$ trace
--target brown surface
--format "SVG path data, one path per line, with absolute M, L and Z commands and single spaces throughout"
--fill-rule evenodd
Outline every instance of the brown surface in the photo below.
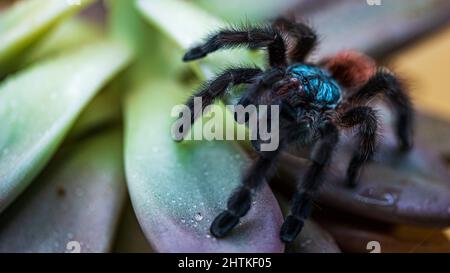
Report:
M 399 73 L 410 81 L 411 87 L 411 93 L 417 108 L 435 115 L 446 119 L 450 122 L 450 26 L 435 35 L 401 52 L 389 61 L 389 66 L 393 68 Z

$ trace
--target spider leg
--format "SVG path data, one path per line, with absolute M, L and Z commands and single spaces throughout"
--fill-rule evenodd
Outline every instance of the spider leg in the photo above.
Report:
M 281 150 L 280 148 L 270 152 L 263 152 L 259 153 L 259 157 L 249 169 L 247 174 L 243 178 L 241 187 L 240 185 L 229 198 L 227 204 L 227 209 L 225 210 L 217 216 L 211 225 L 210 230 L 211 234 L 218 238 L 221 238 L 225 236 L 239 223 L 239 219 L 245 215 L 250 209 L 253 194 L 256 190 L 272 172 L 274 168 L 274 165 Z
M 321 130 L 321 139 L 316 144 L 311 157 L 312 161 L 312 165 L 307 170 L 291 202 L 291 213 L 288 215 L 283 224 L 280 231 L 280 237 L 283 242 L 288 243 L 293 242 L 304 226 L 304 222 L 311 212 L 314 198 L 321 184 L 325 168 L 329 163 L 334 149 L 339 139 L 339 132 L 336 126 L 328 121 Z
M 234 48 L 242 46 L 245 46 L 252 49 L 268 47 L 269 59 L 269 64 L 274 67 L 287 66 L 285 44 L 282 36 L 277 30 L 269 26 L 259 27 L 249 27 L 245 27 L 241 29 L 224 29 L 210 36 L 204 43 L 189 50 L 183 57 L 183 61 L 190 61 L 202 58 L 215 51 L 226 48 Z
M 358 147 L 355 151 L 347 170 L 347 182 L 350 187 L 355 187 L 358 175 L 363 164 L 369 160 L 373 154 L 375 149 L 378 124 L 376 113 L 371 107 L 362 106 L 360 107 L 356 107 L 349 110 L 340 118 L 340 123 L 339 125 L 345 128 L 350 128 L 359 125 L 358 135 L 359 141 Z
M 297 23 L 285 18 L 281 17 L 273 21 L 273 26 L 283 32 L 287 33 L 290 38 L 296 39 L 294 48 L 290 51 L 288 55 L 292 62 L 297 63 L 303 63 L 306 58 L 317 45 L 317 35 L 313 29 L 309 26 L 303 23 Z
M 212 104 L 214 100 L 223 96 L 230 85 L 233 86 L 235 85 L 251 83 L 254 78 L 263 71 L 257 68 L 233 68 L 226 70 L 214 79 L 207 83 L 194 95 L 185 103 L 189 107 L 191 115 L 190 120 L 191 121 L 190 126 L 194 123 L 197 118 L 203 113 L 203 111 L 207 106 Z M 197 109 L 196 108 L 197 112 L 195 112 L 195 102 L 194 98 L 201 98 L 202 102 L 201 109 Z M 188 132 L 189 128 L 179 128 L 183 134 L 183 138 Z
M 399 79 L 398 79 L 387 69 L 383 68 L 378 71 L 361 89 L 349 98 L 349 103 L 363 103 L 368 101 L 374 97 L 380 94 L 384 95 L 395 109 L 396 113 L 396 133 L 399 140 L 400 148 L 403 151 L 409 151 L 413 145 L 412 132 L 413 134 L 413 113 L 411 101 Z
M 249 106 L 251 104 L 258 104 L 258 99 L 261 94 L 266 90 L 272 87 L 274 83 L 282 78 L 285 74 L 284 69 L 274 68 L 263 74 L 255 79 L 254 84 L 250 85 L 237 104 L 245 107 Z M 240 123 L 244 123 L 248 122 L 248 116 L 244 116 L 244 120 L 239 120 L 237 111 L 234 116 L 236 122 Z

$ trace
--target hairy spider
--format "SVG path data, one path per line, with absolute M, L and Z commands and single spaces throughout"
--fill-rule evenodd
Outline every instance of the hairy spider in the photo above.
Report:
M 377 95 L 383 95 L 390 103 L 396 115 L 396 133 L 401 151 L 408 151 L 412 146 L 412 105 L 403 85 L 387 68 L 376 68 L 374 61 L 362 54 L 349 51 L 342 52 L 333 57 L 325 59 L 316 64 L 307 62 L 306 58 L 317 44 L 317 34 L 305 23 L 296 23 L 284 18 L 279 18 L 270 25 L 262 27 L 249 26 L 241 29 L 224 29 L 208 37 L 204 43 L 189 50 L 184 56 L 183 61 L 190 61 L 202 58 L 208 54 L 221 49 L 245 46 L 251 49 L 267 48 L 269 67 L 266 71 L 256 68 L 247 68 L 243 67 L 228 69 L 206 84 L 195 96 L 202 98 L 204 108 L 223 96 L 229 87 L 242 84 L 249 85 L 238 104 L 245 106 L 252 104 L 257 105 L 278 105 L 280 109 L 280 144 L 277 150 L 268 152 L 259 150 L 260 139 L 252 142 L 258 156 L 242 179 L 242 183 L 228 199 L 227 209 L 217 216 L 210 227 L 210 232 L 216 237 L 224 237 L 237 225 L 239 221 L 250 209 L 252 197 L 260 185 L 272 174 L 275 163 L 283 150 L 292 144 L 300 144 L 309 147 L 314 147 L 310 157 L 311 163 L 305 175 L 299 180 L 297 189 L 291 201 L 291 210 L 280 230 L 280 237 L 283 242 L 290 243 L 297 237 L 312 209 L 312 203 L 318 192 L 324 173 L 339 139 L 340 131 L 355 128 L 358 146 L 355 150 L 349 164 L 346 176 L 348 187 L 355 187 L 357 178 L 363 164 L 370 159 L 375 149 L 378 123 L 376 112 L 366 104 Z M 191 125 L 200 114 L 193 111 L 194 102 L 193 97 L 185 104 L 191 108 Z M 288 50 L 287 43 L 293 47 Z

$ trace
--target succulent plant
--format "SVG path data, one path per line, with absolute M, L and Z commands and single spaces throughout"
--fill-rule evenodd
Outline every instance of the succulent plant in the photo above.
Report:
M 0 252 L 78 252 L 143 251 L 170 252 L 282 252 L 286 250 L 278 236 L 283 217 L 282 210 L 292 185 L 292 178 L 307 162 L 296 155 L 286 155 L 273 187 L 265 186 L 250 212 L 228 238 L 218 240 L 209 235 L 209 225 L 239 180 L 242 170 L 249 161 L 246 143 L 222 142 L 197 142 L 175 143 L 170 136 L 172 107 L 183 102 L 197 83 L 228 63 L 245 62 L 262 63 L 259 53 L 228 52 L 189 66 L 181 62 L 182 52 L 210 31 L 228 22 L 239 21 L 234 1 L 130 0 L 105 0 L 106 9 L 100 12 L 106 18 L 106 23 L 100 23 L 75 15 L 96 1 L 27 0 L 16 1 L 0 13 L 0 157 Z M 353 192 L 333 183 L 338 175 L 329 178 L 331 186 L 325 187 L 321 200 L 327 207 L 381 221 L 397 224 L 426 224 L 436 227 L 450 226 L 450 197 L 449 172 L 433 150 L 419 146 L 408 158 L 401 158 L 390 152 L 391 138 L 387 136 L 379 157 L 369 166 L 360 191 Z M 328 218 L 325 207 L 317 218 L 319 224 L 310 221 L 301 236 L 288 250 L 306 252 L 340 252 L 339 248 L 328 231 L 337 236 L 352 236 L 342 231 L 357 229 L 338 224 L 341 219 Z M 269 0 L 262 5 L 246 4 L 252 9 L 247 20 L 256 21 L 284 8 L 290 1 Z M 343 243 L 337 240 L 345 250 L 356 250 Z M 345 223 L 357 222 L 354 216 Z M 343 144 L 342 155 L 347 155 Z

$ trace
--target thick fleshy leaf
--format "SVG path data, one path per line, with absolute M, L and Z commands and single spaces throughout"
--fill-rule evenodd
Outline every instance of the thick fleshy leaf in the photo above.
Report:
M 209 235 L 209 227 L 213 218 L 224 208 L 227 197 L 240 181 L 240 175 L 248 162 L 245 156 L 238 147 L 226 142 L 205 142 L 177 144 L 171 139 L 170 130 L 173 119 L 170 115 L 173 106 L 184 102 L 189 93 L 183 93 L 183 88 L 174 83 L 174 79 L 168 76 L 151 77 L 147 75 L 143 80 L 135 82 L 133 91 L 128 94 L 126 102 L 126 172 L 130 195 L 136 214 L 146 236 L 150 241 L 156 252 L 281 252 L 284 248 L 277 234 L 282 220 L 281 212 L 273 195 L 267 186 L 262 188 L 251 211 L 229 237 L 218 240 Z M 184 9 L 186 3 L 170 1 L 156 1 L 159 8 L 163 8 L 162 13 L 171 13 L 172 9 L 181 10 L 190 14 L 188 22 L 196 22 L 198 11 L 192 7 Z M 188 32 L 192 28 L 186 24 L 185 28 Z M 177 60 L 175 67 L 182 62 Z M 150 66 L 159 66 L 153 62 Z M 200 16 L 207 17 L 200 12 Z
M 224 142 L 199 142 L 178 144 L 171 139 L 170 130 L 173 119 L 169 116 L 173 106 L 182 102 L 185 97 L 180 87 L 164 81 L 151 80 L 129 93 L 126 105 L 126 172 L 130 195 L 139 221 L 147 237 L 156 251 L 163 252 L 278 252 L 283 250 L 283 246 L 279 239 L 278 234 L 282 219 L 281 213 L 276 200 L 266 185 L 258 195 L 249 214 L 243 220 L 228 238 L 218 240 L 209 235 L 209 227 L 213 219 L 225 206 L 226 198 L 239 183 L 242 170 L 248 163 L 243 153 L 237 147 Z
M 30 46 L 34 42 L 44 35 L 48 30 L 62 19 L 78 11 L 92 2 L 94 0 L 80 0 L 76 2 L 72 1 L 50 0 L 43 1 L 41 0 L 30 0 L 28 1 L 18 1 L 15 5 L 3 12 L 0 17 L 0 72 L 3 72 L 6 68 L 17 61 L 13 59 L 18 56 Z
M 274 16 L 287 10 L 287 8 L 298 2 L 298 0 L 248 0 L 244 1 L 240 0 L 228 0 L 225 5 L 224 2 L 220 0 L 197 0 L 195 3 L 206 10 L 225 19 L 225 20 L 239 23 L 243 23 L 243 20 L 253 21 L 263 19 L 269 19 Z
M 9 78 L 0 85 L 0 156 L 0 212 L 20 194 L 45 165 L 58 146 L 80 112 L 101 87 L 125 66 L 131 58 L 128 49 L 109 42 L 101 42 L 102 43 L 89 44 L 66 55 L 40 63 L 20 73 Z
M 114 80 L 110 83 L 94 97 L 80 114 L 76 121 L 71 128 L 64 142 L 69 142 L 98 131 L 107 127 L 113 127 L 119 125 L 122 119 L 122 112 L 121 101 L 122 97 L 121 90 L 119 87 L 118 80 Z
M 126 189 L 123 172 L 121 131 L 113 131 L 99 135 L 62 150 L 38 178 L 0 217 L 0 252 L 67 252 L 76 251 L 71 247 L 79 244 L 81 252 L 107 252 L 111 250 L 117 223 L 123 207 L 126 195 Z
M 324 186 L 321 193 L 321 201 L 330 206 L 360 215 L 394 223 L 401 223 L 437 226 L 450 226 L 450 174 L 440 154 L 418 138 L 415 147 L 410 153 L 403 155 L 398 153 L 392 132 L 385 123 L 383 134 L 383 138 L 373 162 L 367 164 L 359 180 L 358 188 L 351 190 L 344 186 L 345 172 L 353 145 L 348 142 L 338 147 Z M 303 173 L 308 165 L 307 161 L 287 154 L 281 168 L 292 176 Z M 434 135 L 432 127 L 426 134 Z M 283 181 L 293 182 L 293 179 L 287 179 Z

